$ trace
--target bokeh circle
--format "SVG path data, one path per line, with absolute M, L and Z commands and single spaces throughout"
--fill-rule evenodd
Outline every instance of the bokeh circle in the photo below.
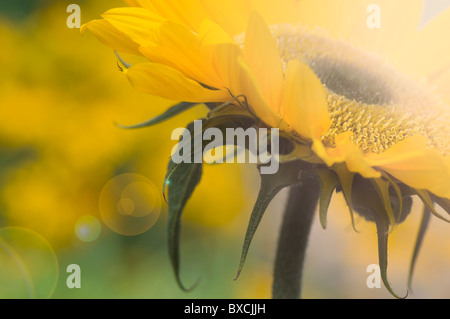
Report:
M 161 207 L 161 194 L 157 187 L 147 178 L 141 175 L 132 173 L 127 173 L 116 176 L 106 183 L 100 194 L 99 201 L 99 208 L 101 216 L 106 226 L 115 232 L 122 235 L 131 236 L 142 234 L 151 228 L 157 221 L 160 215 Z
M 51 245 L 39 234 L 31 230 L 20 227 L 6 227 L 0 229 L 0 299 L 43 299 L 50 298 L 53 294 L 57 284 L 59 269 L 57 257 Z
M 87 243 L 95 241 L 99 236 L 101 232 L 101 225 L 99 221 L 96 217 L 90 215 L 81 216 L 77 221 L 75 225 L 75 233 L 78 238 L 82 241 Z

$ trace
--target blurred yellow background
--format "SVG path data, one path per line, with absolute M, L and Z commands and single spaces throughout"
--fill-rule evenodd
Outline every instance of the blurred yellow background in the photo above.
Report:
M 181 248 L 182 278 L 187 285 L 201 277 L 201 286 L 187 295 L 177 287 L 169 261 L 166 242 L 166 205 L 162 198 L 161 191 L 166 167 L 174 142 L 170 140 L 172 130 L 206 114 L 206 107 L 199 106 L 180 116 L 156 127 L 130 131 L 118 128 L 114 123 L 135 124 L 156 116 L 175 103 L 146 95 L 132 88 L 118 69 L 116 56 L 88 33 L 81 35 L 78 29 L 69 29 L 66 24 L 68 6 L 73 1 L 18 1 L 2 2 L 0 9 L 0 274 L 0 298 L 20 297 L 87 298 L 269 298 L 274 251 L 280 217 L 284 203 L 285 193 L 279 195 L 271 205 L 252 246 L 246 266 L 238 281 L 234 281 L 246 227 L 259 186 L 259 179 L 253 165 L 206 166 L 201 184 L 188 204 L 183 219 Z M 367 266 L 378 262 L 374 227 L 362 221 L 357 224 L 362 233 L 354 233 L 342 198 L 337 195 L 333 201 L 328 230 L 322 230 L 316 221 L 309 247 L 304 286 L 304 298 L 391 298 L 384 288 L 371 290 L 366 287 Z M 448 225 L 434 219 L 417 265 L 413 298 L 450 298 L 450 243 L 448 239 Z M 420 218 L 419 209 L 415 209 L 406 223 L 399 226 L 391 238 L 389 275 L 392 285 L 400 294 L 405 291 L 408 266 Z M 113 218 L 129 218 L 137 202 L 152 215 L 142 229 L 116 229 Z M 122 1 L 79 1 L 83 23 L 95 18 L 108 9 L 123 5 Z M 68 289 L 66 267 L 75 263 L 81 267 L 81 289 Z M 112 216 L 105 217 L 104 211 L 116 210 Z

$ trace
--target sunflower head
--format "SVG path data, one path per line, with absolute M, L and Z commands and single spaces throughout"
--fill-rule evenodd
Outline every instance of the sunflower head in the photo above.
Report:
M 418 80 L 398 71 L 381 56 L 336 35 L 336 27 L 349 32 L 348 23 L 323 18 L 323 12 L 317 15 L 317 22 L 312 18 L 323 2 L 312 4 L 305 1 L 286 0 L 275 5 L 269 1 L 152 1 L 128 0 L 130 7 L 113 9 L 105 13 L 102 20 L 93 20 L 82 28 L 93 32 L 103 43 L 117 51 L 145 57 L 148 62 L 130 66 L 123 62 L 125 73 L 133 86 L 148 93 L 181 102 L 159 117 L 135 127 L 153 125 L 198 104 L 207 104 L 208 113 L 203 120 L 203 130 L 214 127 L 224 132 L 229 128 L 278 128 L 281 132 L 280 170 L 273 176 L 261 176 L 261 189 L 250 221 L 242 254 L 240 271 L 245 260 L 250 243 L 268 204 L 281 189 L 310 182 L 319 183 L 319 213 L 321 224 L 325 229 L 329 203 L 334 192 L 340 192 L 345 196 L 354 228 L 354 212 L 375 223 L 378 230 L 378 245 L 383 283 L 394 296 L 387 279 L 387 244 L 389 235 L 399 223 L 405 220 L 411 209 L 413 196 L 418 196 L 424 204 L 425 212 L 446 220 L 435 208 L 435 203 L 450 213 L 450 128 L 450 113 L 442 98 Z M 170 254 L 180 287 L 178 247 L 181 213 L 202 175 L 202 163 L 177 164 L 170 161 L 164 188 L 168 189 Z M 348 0 L 346 4 L 355 11 L 361 9 L 360 2 Z M 307 26 L 302 21 L 311 25 L 329 23 L 330 29 Z M 354 12 L 349 9 L 343 13 L 342 19 L 348 19 Z M 391 10 L 398 9 L 394 4 L 382 3 Z M 414 20 L 405 14 L 405 25 Z M 444 80 L 447 73 L 445 68 L 439 70 Z M 193 123 L 187 129 L 194 135 Z M 420 246 L 421 238 L 419 234 L 416 248 Z M 439 59 L 438 67 L 446 64 Z M 448 55 L 435 54 L 442 59 Z M 268 25 L 265 20 L 278 23 Z

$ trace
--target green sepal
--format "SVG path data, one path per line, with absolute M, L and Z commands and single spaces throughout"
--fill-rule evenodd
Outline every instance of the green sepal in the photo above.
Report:
M 370 179 L 373 184 L 378 194 L 380 199 L 383 204 L 385 212 L 386 213 L 389 220 L 390 227 L 389 232 L 391 233 L 393 230 L 396 224 L 396 220 L 392 207 L 390 199 L 389 189 L 390 187 L 390 183 L 380 178 L 378 179 Z
M 389 282 L 387 277 L 388 257 L 388 245 L 389 227 L 389 223 L 378 220 L 376 223 L 377 231 L 378 243 L 379 263 L 381 275 L 382 280 L 387 290 L 396 298 L 401 299 L 405 299 L 408 295 L 408 293 L 403 297 L 398 296 L 393 290 Z
M 424 204 L 430 211 L 433 215 L 442 220 L 446 222 L 450 223 L 450 220 L 447 219 L 441 215 L 437 212 L 434 206 L 433 201 L 430 196 L 428 192 L 424 190 L 418 190 L 416 189 L 415 191 Z
M 399 224 L 401 221 L 404 206 L 403 199 L 403 195 L 401 190 L 397 183 L 389 176 L 389 174 L 382 172 L 382 176 L 388 181 L 393 188 L 398 200 L 399 200 L 398 207 L 398 214 L 396 219 L 396 223 Z M 405 196 L 408 192 L 405 191 Z
M 225 138 L 226 134 L 225 133 L 227 128 L 248 128 L 255 124 L 253 120 L 246 116 L 234 115 L 230 114 L 228 115 L 224 115 L 216 116 L 206 119 L 202 119 L 202 131 L 195 134 L 194 129 L 194 124 L 193 122 L 188 125 L 187 128 L 190 132 L 191 140 L 181 140 L 179 143 L 179 147 L 183 149 L 187 142 L 192 144 L 195 140 L 199 134 L 203 135 L 203 132 L 209 128 L 215 127 L 221 130 Z M 163 185 L 163 196 L 166 201 L 165 191 L 170 181 L 170 177 L 180 164 L 172 163 L 168 167 L 165 179 Z M 204 141 L 202 137 L 202 151 L 205 146 L 210 141 Z M 223 140 L 224 144 L 225 144 L 226 140 Z M 191 154 L 191 156 L 195 156 L 195 154 Z
M 335 190 L 339 184 L 339 179 L 334 172 L 327 169 L 317 169 L 316 172 L 319 178 L 320 182 L 320 189 L 319 212 L 319 216 L 321 225 L 325 230 L 327 226 L 327 216 L 328 210 L 332 196 Z
M 175 170 L 170 168 L 174 164 L 171 160 L 169 166 L 170 176 L 169 183 L 166 182 L 168 190 L 168 242 L 169 254 L 173 270 L 178 284 L 182 290 L 187 291 L 194 289 L 198 282 L 189 288 L 185 288 L 181 281 L 180 274 L 180 263 L 179 252 L 180 240 L 181 218 L 184 207 L 199 183 L 202 175 L 202 164 L 190 163 L 186 164 L 186 163 L 177 164 Z
M 128 69 L 133 66 L 129 63 L 124 60 L 117 51 L 114 51 L 115 54 L 118 59 L 123 66 L 127 69 Z M 121 68 L 119 64 L 118 64 L 120 71 L 123 72 L 123 69 Z
M 391 222 L 386 210 L 386 205 L 381 196 L 373 195 L 380 190 L 374 190 L 378 187 L 376 182 L 365 179 L 360 176 L 357 176 L 354 181 L 353 196 L 352 200 L 353 200 L 355 210 L 364 218 L 375 223 L 377 229 L 378 249 L 380 271 L 383 283 L 387 290 L 396 298 L 402 298 L 395 293 L 390 285 L 387 277 L 388 261 L 388 239 Z M 384 189 L 388 189 L 386 185 Z
M 416 192 L 424 204 L 423 214 L 419 229 L 414 248 L 413 254 L 411 260 L 409 273 L 408 280 L 408 289 L 412 291 L 412 282 L 414 270 L 419 253 L 427 230 L 431 219 L 432 214 L 445 221 L 449 221 L 448 220 L 439 215 L 434 208 L 433 203 L 436 203 L 443 208 L 446 212 L 450 214 L 450 200 L 443 198 L 438 197 L 425 191 L 416 190 Z
M 172 175 L 178 168 L 181 164 L 182 163 L 175 163 L 171 160 L 170 159 L 163 184 L 163 188 L 162 192 L 164 200 L 168 203 L 166 196 L 166 190 L 171 183 L 172 178 L 171 180 Z M 193 133 L 194 133 L 194 122 L 192 122 L 185 128 L 190 132 L 191 138 L 190 142 L 194 141 L 195 137 Z M 185 142 L 186 143 L 189 141 L 180 140 L 180 147 L 183 147 Z M 192 153 L 190 157 L 194 157 L 195 153 Z
M 305 164 L 299 161 L 281 164 L 280 165 L 279 170 L 276 174 L 268 175 L 260 174 L 261 178 L 261 185 L 259 193 L 251 215 L 243 245 L 239 267 L 235 280 L 238 278 L 244 266 L 249 249 L 253 238 L 261 221 L 268 206 L 275 196 L 284 188 L 298 184 L 301 182 L 301 178 L 305 170 Z
M 137 125 L 126 126 L 118 124 L 116 125 L 119 127 L 125 129 L 137 129 L 149 127 L 159 124 L 171 118 L 176 116 L 181 113 L 186 111 L 199 104 L 197 103 L 182 102 L 180 103 L 175 105 L 171 107 L 163 113 L 162 114 L 142 123 L 136 124 Z
M 169 255 L 173 270 L 175 274 L 176 280 L 181 289 L 185 291 L 190 291 L 196 287 L 198 281 L 189 288 L 185 288 L 181 281 L 180 274 L 180 261 L 179 254 L 181 223 L 182 213 L 187 202 L 192 195 L 201 178 L 203 165 L 202 163 L 176 163 L 170 160 L 168 166 L 166 175 L 164 181 L 163 192 L 164 198 L 168 204 L 168 245 Z M 190 123 L 187 128 L 192 134 L 194 130 L 194 123 Z M 165 191 L 167 187 L 168 197 L 165 196 Z
M 335 171 L 339 178 L 342 189 L 343 194 L 350 212 L 352 226 L 355 232 L 360 232 L 356 228 L 355 222 L 353 205 L 352 194 L 353 183 L 355 175 L 354 173 L 349 172 L 345 165 L 346 164 L 338 164 L 333 167 L 334 172 Z
M 430 194 L 432 200 L 445 210 L 449 215 L 450 213 L 450 200 L 445 198 L 441 198 L 436 196 L 432 194 Z
M 189 288 L 185 288 L 180 279 L 180 260 L 179 255 L 181 220 L 183 210 L 188 200 L 191 196 L 195 188 L 199 184 L 202 174 L 203 163 L 175 163 L 170 160 L 164 181 L 163 190 L 163 195 L 169 206 L 168 215 L 168 242 L 170 259 L 176 278 L 178 284 L 182 290 L 187 291 L 194 289 L 198 282 Z M 230 127 L 248 127 L 254 124 L 254 121 L 249 121 L 248 117 L 242 118 L 234 116 L 219 116 L 211 119 L 203 120 L 202 130 L 212 127 L 216 127 L 224 131 Z M 190 123 L 187 128 L 191 134 L 191 142 L 195 139 L 194 130 L 195 128 L 194 123 Z M 202 149 L 209 141 L 202 141 Z M 190 156 L 195 157 L 194 152 Z M 183 144 L 183 141 L 181 141 L 180 148 Z M 165 195 L 167 189 L 168 196 Z
M 197 136 L 191 129 L 191 141 L 182 141 L 179 145 L 180 148 L 182 148 L 188 143 L 192 143 L 197 138 L 200 133 L 202 137 L 204 131 L 210 128 L 216 128 L 222 131 L 224 138 L 224 143 L 225 145 L 226 129 L 229 128 L 240 128 L 247 129 L 255 124 L 253 120 L 247 116 L 243 116 L 234 114 L 227 115 L 223 115 L 211 117 L 203 120 L 202 127 L 202 132 L 197 132 Z M 209 142 L 202 139 L 203 147 Z
M 423 215 L 416 240 L 413 253 L 411 260 L 408 279 L 408 288 L 411 292 L 412 290 L 412 282 L 414 270 L 419 253 L 427 230 L 431 219 L 431 214 L 429 209 L 425 206 L 423 211 Z
M 252 118 L 253 120 L 253 116 L 245 109 L 236 105 L 228 103 L 224 103 L 224 104 L 218 106 L 214 109 L 208 114 L 208 118 L 212 118 L 226 116 L 235 116 Z

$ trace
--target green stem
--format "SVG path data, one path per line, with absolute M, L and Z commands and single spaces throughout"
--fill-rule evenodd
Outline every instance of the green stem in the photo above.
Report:
M 303 268 L 308 241 L 309 236 L 319 196 L 319 183 L 313 179 L 304 180 L 302 184 L 291 188 L 280 231 L 274 269 L 274 280 L 272 288 L 272 295 L 273 299 L 297 299 L 301 297 L 301 289 Z

